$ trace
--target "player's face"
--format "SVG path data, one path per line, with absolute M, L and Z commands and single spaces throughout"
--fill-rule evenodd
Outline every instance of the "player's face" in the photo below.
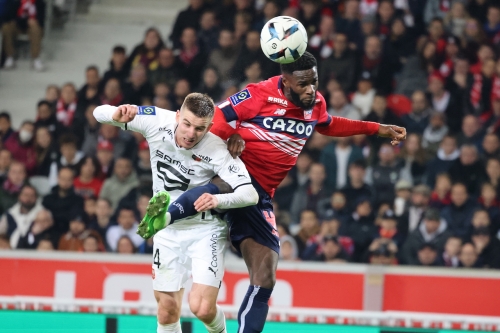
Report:
M 299 107 L 307 110 L 312 109 L 315 104 L 316 95 L 318 86 L 318 79 L 317 68 L 313 67 L 312 69 L 300 71 L 295 71 L 292 75 L 285 73 L 283 75 L 283 81 L 285 96 L 289 99 L 296 105 Z
M 175 138 L 177 145 L 185 149 L 189 149 L 195 146 L 204 136 L 210 129 L 213 124 L 211 117 L 200 118 L 193 114 L 190 110 L 186 109 L 181 109 L 183 110 L 177 111 L 176 120 L 178 124 L 175 134 Z

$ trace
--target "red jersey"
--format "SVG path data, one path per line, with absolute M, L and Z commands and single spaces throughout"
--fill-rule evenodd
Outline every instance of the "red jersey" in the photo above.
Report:
M 241 156 L 250 174 L 272 198 L 277 187 L 295 164 L 298 156 L 307 140 L 312 134 L 316 126 L 320 133 L 330 135 L 347 136 L 357 134 L 375 134 L 378 130 L 378 124 L 367 122 L 352 121 L 344 118 L 332 117 L 328 114 L 324 97 L 318 92 L 316 96 L 316 102 L 313 108 L 309 110 L 305 110 L 295 105 L 284 96 L 281 76 L 277 76 L 256 84 L 249 84 L 245 89 L 230 97 L 217 107 L 212 132 L 224 139 L 235 133 L 239 134 L 245 141 L 245 148 Z M 227 122 L 236 122 L 236 128 L 228 127 Z M 331 124 L 335 120 L 336 124 Z
M 74 181 L 74 186 L 75 192 L 84 198 L 88 198 L 92 196 L 98 198 L 101 189 L 103 184 L 103 181 L 99 179 L 95 178 L 93 178 L 91 182 L 87 183 L 83 183 L 79 177 L 77 177 Z

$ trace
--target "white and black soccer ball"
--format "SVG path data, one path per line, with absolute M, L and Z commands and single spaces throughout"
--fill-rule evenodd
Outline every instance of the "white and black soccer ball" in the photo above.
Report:
M 271 19 L 265 24 L 261 32 L 260 39 L 261 47 L 265 55 L 271 60 L 281 64 L 285 64 L 293 62 L 300 58 L 306 50 L 308 41 L 307 33 L 304 27 L 297 19 L 287 16 L 279 16 Z

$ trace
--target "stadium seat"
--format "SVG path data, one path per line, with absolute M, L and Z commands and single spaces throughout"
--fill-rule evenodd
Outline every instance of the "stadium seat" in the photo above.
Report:
M 42 176 L 34 176 L 30 177 L 29 182 L 37 191 L 39 196 L 44 196 L 50 193 L 51 189 L 51 188 L 48 177 Z

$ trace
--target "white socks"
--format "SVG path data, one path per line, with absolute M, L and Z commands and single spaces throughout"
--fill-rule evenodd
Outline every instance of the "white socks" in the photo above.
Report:
M 180 321 L 175 322 L 177 323 L 162 325 L 159 323 L 157 323 L 157 333 L 182 333 L 180 322 Z
M 223 312 L 218 305 L 217 308 L 217 312 L 215 317 L 213 321 L 209 324 L 205 324 L 205 326 L 209 333 L 226 333 L 226 329 L 225 316 Z

